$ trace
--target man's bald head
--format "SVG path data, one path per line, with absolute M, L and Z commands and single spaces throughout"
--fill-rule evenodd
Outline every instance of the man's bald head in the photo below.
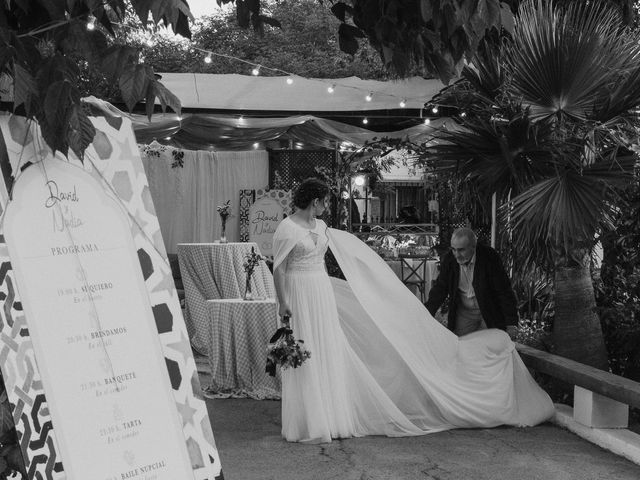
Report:
M 451 238 L 451 250 L 456 260 L 460 264 L 467 264 L 473 257 L 477 243 L 477 238 L 473 230 L 469 228 L 463 227 L 464 228 L 459 228 L 454 231 Z

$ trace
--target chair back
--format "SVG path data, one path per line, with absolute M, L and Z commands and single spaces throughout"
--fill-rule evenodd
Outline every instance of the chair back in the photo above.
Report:
M 401 281 L 408 287 L 417 288 L 420 295 L 420 298 L 423 303 L 426 301 L 426 289 L 427 267 L 428 256 L 421 256 L 399 255 L 401 271 Z

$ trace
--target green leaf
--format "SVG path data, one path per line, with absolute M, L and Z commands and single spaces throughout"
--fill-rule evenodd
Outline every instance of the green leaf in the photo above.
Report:
M 137 52 L 135 48 L 124 45 L 115 45 L 104 51 L 104 59 L 102 62 L 102 69 L 106 74 L 108 81 L 112 82 L 119 78 L 124 70 L 137 63 Z
M 31 74 L 23 67 L 21 65 L 16 63 L 14 66 L 14 109 L 24 104 L 28 116 L 31 111 L 31 98 L 37 95 L 37 85 Z
M 81 161 L 83 160 L 85 150 L 90 145 L 94 138 L 95 134 L 95 128 L 89 118 L 88 118 L 81 105 L 75 104 L 71 108 L 69 119 L 68 142 L 70 148 Z
M 156 80 L 154 84 L 155 93 L 161 103 L 162 111 L 165 112 L 168 105 L 173 111 L 179 114 L 181 113 L 181 103 L 178 97 L 171 92 L 160 82 Z
M 355 55 L 358 50 L 358 41 L 354 37 L 352 30 L 349 29 L 350 25 L 342 22 L 338 28 L 338 44 L 343 52 Z
M 48 123 L 53 126 L 60 126 L 65 125 L 68 121 L 68 111 L 72 102 L 72 84 L 67 80 L 62 80 L 52 83 L 47 89 L 44 104 L 44 111 L 45 117 Z
M 148 72 L 149 67 L 140 64 L 138 65 L 133 65 L 126 68 L 119 78 L 119 85 L 122 96 L 129 110 L 132 111 L 136 104 L 143 99 L 148 86 L 148 81 L 154 76 Z
M 337 19 L 338 18 L 341 22 L 346 22 L 346 14 L 353 15 L 354 12 L 353 7 L 343 2 L 337 2 L 331 6 L 331 11 Z

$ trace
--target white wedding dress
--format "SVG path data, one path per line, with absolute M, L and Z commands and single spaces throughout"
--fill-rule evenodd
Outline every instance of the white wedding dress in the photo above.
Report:
M 549 419 L 555 410 L 550 398 L 533 380 L 505 332 L 493 329 L 481 331 L 459 338 L 434 319 L 414 294 L 407 289 L 379 256 L 354 236 L 346 232 L 330 229 L 320 219 L 313 230 L 303 228 L 287 218 L 281 222 L 274 236 L 274 268 L 285 268 L 286 289 L 284 293 L 293 313 L 291 324 L 295 337 L 302 340 L 312 355 L 300 368 L 282 370 L 282 435 L 288 441 L 311 442 L 329 442 L 333 439 L 370 435 L 404 436 L 419 435 L 455 428 L 492 427 L 499 425 L 532 426 Z M 348 282 L 327 276 L 323 256 L 330 246 Z

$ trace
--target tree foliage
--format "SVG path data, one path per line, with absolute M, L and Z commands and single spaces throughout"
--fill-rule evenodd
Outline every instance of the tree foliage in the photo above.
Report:
M 364 45 L 354 56 L 341 52 L 338 47 L 338 26 L 340 22 L 335 18 L 328 7 L 315 0 L 283 0 L 271 5 L 268 11 L 274 17 L 279 19 L 280 27 L 265 27 L 262 34 L 250 29 L 244 29 L 238 26 L 233 13 L 200 18 L 194 25 L 192 42 L 180 42 L 178 37 L 156 36 L 153 46 L 146 46 L 142 40 L 139 44 L 147 63 L 153 65 L 156 71 L 167 72 L 230 73 L 249 74 L 253 64 L 266 66 L 260 70 L 260 76 L 283 75 L 282 71 L 309 78 L 339 78 L 353 76 L 370 79 L 383 79 L 389 76 L 374 48 Z M 212 63 L 204 63 L 205 54 L 203 50 L 229 56 L 212 55 Z
M 106 84 L 117 87 L 128 108 L 132 109 L 139 101 L 146 100 L 148 115 L 152 113 L 154 102 L 157 97 L 163 108 L 167 106 L 179 111 L 179 101 L 157 79 L 152 68 L 140 61 L 136 48 L 113 41 L 119 24 L 125 19 L 128 5 L 132 8 L 134 17 L 145 27 L 148 23 L 165 25 L 180 35 L 190 37 L 188 19 L 192 16 L 185 0 L 168 0 L 161 2 L 142 0 L 132 0 L 127 4 L 122 0 L 107 0 L 103 2 L 80 0 L 69 2 L 62 0 L 9 0 L 0 6 L 0 72 L 13 80 L 13 111 L 38 121 L 45 141 L 54 150 L 67 155 L 69 148 L 81 158 L 86 147 L 92 141 L 95 131 L 80 100 L 82 82 L 92 75 L 100 77 Z
M 510 28 L 513 16 L 512 8 L 517 2 L 513 0 L 406 0 L 340 0 L 332 4 L 331 11 L 341 22 L 338 27 L 338 44 L 341 51 L 355 55 L 362 46 L 363 42 L 368 41 L 378 52 L 385 67 L 403 77 L 419 68 L 427 76 L 436 76 L 446 82 L 457 76 L 465 60 L 471 58 L 483 38 L 488 34 L 499 36 L 501 28 Z M 263 7 L 257 2 L 240 3 L 236 1 L 239 11 L 248 4 L 254 19 Z M 218 0 L 219 3 L 229 3 L 235 0 Z

